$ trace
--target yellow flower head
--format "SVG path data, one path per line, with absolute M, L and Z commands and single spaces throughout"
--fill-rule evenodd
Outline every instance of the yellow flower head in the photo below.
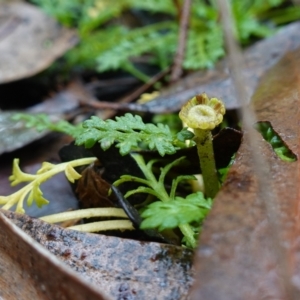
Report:
M 210 130 L 214 129 L 218 125 L 222 122 L 225 111 L 225 107 L 222 101 L 216 98 L 210 98 L 204 93 L 194 97 L 185 104 L 182 108 L 179 114 L 180 119 L 189 127 L 193 129 Z

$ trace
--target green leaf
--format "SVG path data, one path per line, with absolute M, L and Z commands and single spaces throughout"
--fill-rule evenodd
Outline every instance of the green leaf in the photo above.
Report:
M 160 23 L 153 24 L 132 30 L 124 31 L 122 36 L 118 39 L 118 43 L 115 43 L 116 39 L 114 35 L 110 38 L 114 41 L 106 50 L 99 54 L 97 61 L 97 70 L 102 72 L 107 70 L 123 68 L 129 61 L 130 57 L 136 57 L 154 50 L 158 51 L 162 47 L 170 49 L 169 45 L 175 45 L 177 38 L 177 25 L 173 22 L 162 22 Z
M 27 201 L 27 205 L 30 206 L 32 205 L 34 199 L 38 207 L 40 208 L 44 205 L 48 204 L 49 202 L 48 200 L 43 197 L 43 194 L 40 188 L 39 183 L 40 182 L 35 182 L 33 185 L 31 192 L 29 194 Z
M 43 197 L 43 194 L 40 188 L 41 184 L 60 172 L 64 171 L 68 179 L 72 182 L 77 179 L 78 179 L 82 176 L 76 172 L 74 168 L 79 166 L 86 165 L 93 163 L 96 159 L 95 157 L 89 157 L 87 158 L 82 158 L 67 162 L 56 165 L 50 163 L 44 162 L 41 167 L 36 173 L 35 175 L 22 172 L 19 167 L 19 159 L 14 159 L 13 166 L 13 175 L 11 175 L 9 179 L 13 185 L 26 181 L 30 182 L 29 183 L 17 191 L 12 194 L 8 196 L 0 196 L 0 205 L 3 205 L 2 209 L 9 209 L 17 203 L 16 211 L 24 214 L 23 202 L 28 194 L 27 202 L 30 207 L 34 200 L 39 208 L 43 206 L 43 205 L 48 204 L 48 200 Z
M 65 170 L 65 174 L 68 180 L 72 183 L 73 183 L 80 178 L 81 178 L 81 174 L 78 173 L 71 164 L 67 164 Z
M 184 68 L 188 69 L 211 68 L 217 60 L 225 54 L 223 47 L 223 40 L 221 28 L 216 22 L 213 27 L 210 28 L 202 25 L 198 28 L 190 29 L 187 42 L 187 48 L 186 55 L 184 61 Z
M 298 159 L 297 158 L 295 154 L 289 149 L 279 135 L 275 131 L 270 123 L 270 122 L 265 121 L 267 122 L 260 122 L 256 123 L 255 128 L 261 133 L 263 137 L 272 147 L 277 156 L 284 161 L 291 162 L 292 162 Z
M 166 202 L 158 201 L 148 205 L 146 209 L 141 215 L 144 219 L 141 225 L 141 229 L 155 228 L 159 230 L 170 229 L 178 227 L 179 225 L 186 224 L 196 221 L 197 222 L 201 222 L 211 208 L 212 204 L 212 199 L 204 199 L 203 193 L 198 192 L 189 195 L 185 199 L 181 197 L 177 197 L 173 200 Z
M 184 142 L 186 140 L 190 140 L 194 137 L 194 133 L 187 129 L 189 128 L 186 127 L 181 130 L 181 131 L 176 134 L 178 135 L 176 135 L 178 140 L 182 142 Z
M 135 68 L 132 64 L 132 58 L 146 54 L 150 63 L 158 64 L 162 70 L 172 64 L 178 43 L 178 27 L 177 8 L 172 0 L 122 0 L 116 1 L 84 0 L 30 0 L 65 25 L 75 27 L 79 34 L 80 43 L 66 54 L 66 60 L 69 68 L 74 67 L 95 69 L 102 71 L 116 69 L 122 69 L 143 80 L 145 75 Z M 215 1 L 192 0 L 186 54 L 184 61 L 184 68 L 190 69 L 211 67 L 224 53 L 223 39 L 221 34 L 219 12 Z M 253 37 L 264 37 L 273 33 L 276 26 L 299 19 L 300 9 L 290 1 L 284 0 L 231 0 L 230 3 L 235 23 L 235 31 L 240 42 L 244 44 L 251 42 Z M 162 14 L 167 21 L 159 22 L 141 27 L 129 25 L 127 29 L 124 25 L 114 25 L 120 23 L 119 17 L 127 11 L 142 11 L 143 15 Z
M 106 120 L 106 121 L 94 116 L 90 119 L 84 122 L 83 126 L 84 130 L 76 138 L 76 145 L 85 145 L 85 147 L 91 147 L 97 142 L 99 142 L 103 150 L 108 150 L 114 143 L 120 150 L 120 155 L 127 155 L 131 150 L 138 149 L 140 142 L 151 150 L 157 150 L 161 156 L 174 153 L 180 148 L 176 143 L 176 139 L 175 135 L 171 133 L 169 127 L 159 123 L 158 125 L 150 124 L 145 124 L 140 116 L 128 113 L 121 117 L 118 117 L 114 120 Z
M 25 125 L 29 128 L 33 128 L 33 127 L 38 131 L 50 130 L 52 131 L 61 132 L 69 135 L 75 138 L 79 133 L 83 131 L 82 125 L 80 124 L 76 126 L 75 126 L 70 123 L 66 121 L 62 120 L 56 122 L 52 121 L 50 116 L 45 114 L 34 114 L 20 113 L 16 113 L 12 118 L 13 120 L 20 121 L 24 121 Z
M 236 23 L 236 29 L 240 42 L 244 44 L 249 42 L 250 38 L 254 36 L 261 38 L 266 37 L 275 32 L 275 25 L 272 21 L 272 13 L 276 12 L 275 8 L 287 1 L 283 0 L 265 0 L 247 1 L 233 0 L 231 6 L 232 4 L 232 10 Z M 283 9 L 279 9 L 279 15 L 283 16 L 284 15 L 291 19 L 296 16 L 291 15 Z M 268 17 L 269 12 L 271 13 L 269 18 Z M 266 22 L 266 19 L 269 19 L 268 22 Z

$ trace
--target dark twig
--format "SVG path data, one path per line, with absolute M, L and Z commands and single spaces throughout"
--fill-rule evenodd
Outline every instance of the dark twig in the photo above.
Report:
M 111 109 L 115 111 L 110 112 L 106 112 L 105 117 L 108 118 L 115 113 L 116 110 L 127 111 L 145 111 L 145 109 L 142 105 L 138 104 L 129 103 L 140 96 L 141 94 L 145 92 L 157 82 L 165 76 L 170 70 L 170 68 L 167 68 L 154 76 L 145 84 L 140 87 L 131 94 L 120 99 L 116 102 L 100 101 L 93 96 L 85 90 L 85 96 L 81 100 L 81 104 L 96 109 Z
M 173 0 L 173 3 L 176 10 L 177 15 L 177 19 L 179 23 L 180 22 L 181 16 L 181 10 L 182 6 L 180 0 Z
M 118 102 L 123 103 L 127 103 L 131 102 L 145 92 L 156 83 L 160 80 L 167 74 L 170 72 L 170 67 L 169 67 L 164 70 L 151 77 L 149 81 L 140 87 L 139 88 L 129 95 L 122 98 L 118 100 Z
M 185 0 L 182 6 L 182 11 L 180 20 L 180 24 L 179 35 L 177 51 L 175 56 L 174 63 L 172 70 L 171 77 L 170 81 L 173 82 L 177 81 L 181 76 L 183 72 L 182 69 L 182 65 L 183 63 L 186 46 L 187 36 L 189 25 L 189 21 L 191 4 L 191 0 Z
M 90 98 L 88 102 L 85 101 L 84 104 L 85 105 L 91 108 L 96 109 L 107 109 L 115 111 L 130 111 L 143 112 L 146 110 L 141 105 L 132 103 L 108 102 L 110 101 L 98 101 Z M 109 118 L 110 116 L 110 112 L 109 114 L 105 114 L 105 118 Z M 114 114 L 114 112 L 111 113 Z

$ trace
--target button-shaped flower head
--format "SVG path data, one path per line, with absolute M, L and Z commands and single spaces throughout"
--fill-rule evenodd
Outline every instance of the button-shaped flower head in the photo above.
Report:
M 185 104 L 180 111 L 179 116 L 184 123 L 189 127 L 193 129 L 195 135 L 194 140 L 196 143 L 198 155 L 199 156 L 201 169 L 204 182 L 206 195 L 211 198 L 214 198 L 219 189 L 219 183 L 215 164 L 211 131 L 222 122 L 225 109 L 223 102 L 216 98 L 210 98 L 204 93 L 194 97 Z
M 193 129 L 210 130 L 214 129 L 218 125 L 222 122 L 225 111 L 225 107 L 222 101 L 216 98 L 210 98 L 204 93 L 194 97 L 185 104 L 180 111 L 179 116 L 184 123 L 189 127 Z

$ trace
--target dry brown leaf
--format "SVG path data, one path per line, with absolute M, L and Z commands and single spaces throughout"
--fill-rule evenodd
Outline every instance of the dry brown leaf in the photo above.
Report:
M 16 113 L 11 111 L 7 112 L 0 111 L 0 128 L 1 126 L 0 137 L 1 142 L 0 149 L 0 155 L 6 152 L 10 152 L 17 149 L 22 147 L 33 141 L 41 138 L 47 134 L 47 132 L 38 132 L 34 129 L 29 129 L 25 127 L 23 122 L 19 122 L 12 120 L 12 116 Z
M 109 300 L 110 298 L 102 293 L 94 286 L 90 284 L 64 265 L 52 254 L 47 251 L 40 245 L 11 222 L 0 212 L 0 274 L 0 299 L 11 300 L 30 300 L 34 299 L 39 300 L 82 300 L 86 299 L 93 300 Z
M 270 225 L 263 201 L 264 199 L 259 199 L 258 182 L 249 151 L 249 146 L 247 140 L 249 133 L 246 132 L 235 162 L 221 191 L 216 198 L 211 212 L 205 222 L 196 259 L 196 283 L 191 294 L 191 299 L 212 300 L 225 300 L 292 299 L 299 298 L 287 298 L 287 294 L 291 295 L 291 289 L 299 295 L 300 288 L 299 229 L 299 161 L 291 162 L 285 162 L 278 158 L 268 143 L 257 133 L 259 140 L 258 155 L 262 155 L 269 163 L 270 169 L 265 172 L 269 174 L 273 192 L 277 194 L 280 201 L 278 221 L 280 225 L 278 232 Z M 299 158 L 299 143 L 300 71 L 300 49 L 294 52 L 286 54 L 282 60 L 263 76 L 261 83 L 251 100 L 258 121 L 269 121 L 275 130 L 293 153 Z M 278 257 L 281 252 L 276 246 L 276 242 L 284 249 L 283 257 Z M 280 269 L 280 261 L 285 261 L 284 270 Z M 281 278 L 281 274 L 288 274 L 288 278 Z M 275 243 L 271 236 L 277 239 Z
M 36 7 L 27 3 L 15 1 L 0 2 L 0 83 L 4 83 L 31 76 L 45 69 L 59 57 L 76 44 L 77 38 L 74 31 L 63 27 Z
M 20 111 L 0 111 L 0 138 L 1 142 L 0 147 L 0 154 L 13 151 L 23 147 L 35 141 L 40 139 L 49 133 L 49 131 L 38 132 L 35 128 L 27 128 L 24 121 L 16 121 L 12 119 L 13 115 Z M 43 113 L 49 115 L 52 122 L 57 122 L 63 118 L 62 114 L 78 107 L 80 97 L 74 89 L 73 87 L 77 82 L 71 81 L 64 89 L 54 95 L 53 97 L 46 99 L 42 102 L 26 109 L 24 113 Z
M 191 265 L 193 252 L 180 247 L 150 242 L 144 242 L 101 235 L 85 233 L 64 229 L 30 217 L 1 210 L 9 219 L 26 233 L 42 245 L 58 258 L 84 278 L 96 285 L 98 290 L 111 296 L 115 299 L 161 299 L 172 300 L 185 298 L 192 283 L 192 274 Z M 21 241 L 18 248 L 11 247 L 11 242 L 8 237 L 13 233 L 7 233 L 6 240 L 1 239 L 4 243 L 0 250 L 5 251 L 3 255 L 15 258 L 21 256 L 23 261 L 30 257 L 28 264 L 24 266 L 24 278 L 18 278 L 22 286 L 27 284 L 28 271 L 33 276 L 37 270 L 26 270 L 31 267 L 32 255 L 30 255 L 30 247 L 24 248 Z M 39 282 L 40 278 L 36 277 L 35 286 L 48 283 Z M 15 235 L 11 239 L 16 243 L 19 237 Z M 2 290 L 3 284 L 0 279 L 0 290 Z M 63 275 L 57 271 L 57 278 Z M 68 288 L 72 291 L 71 284 Z M 35 252 L 33 244 L 32 251 Z M 0 234 L 4 235 L 1 229 Z M 0 218 L 0 226 L 2 227 Z

